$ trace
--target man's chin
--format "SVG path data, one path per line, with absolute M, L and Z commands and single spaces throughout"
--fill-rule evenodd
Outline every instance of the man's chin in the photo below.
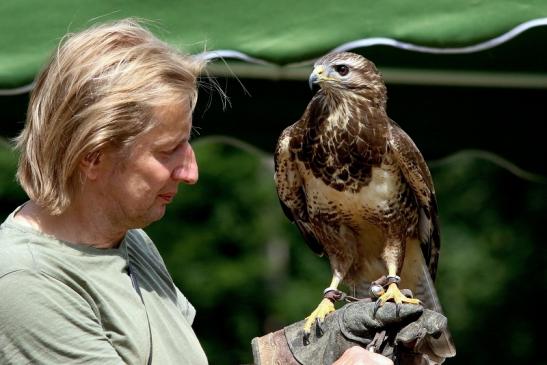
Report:
M 166 205 L 162 205 L 159 207 L 155 207 L 155 208 L 149 218 L 150 218 L 149 224 L 160 220 L 165 215 L 166 209 Z
M 141 220 L 140 218 L 136 223 L 134 228 L 144 228 L 155 222 L 160 220 L 165 214 L 166 208 L 165 204 L 160 207 L 154 207 L 149 210 L 146 215 L 141 216 Z

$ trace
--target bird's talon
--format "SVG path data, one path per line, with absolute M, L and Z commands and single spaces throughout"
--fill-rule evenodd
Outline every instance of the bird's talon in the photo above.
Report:
M 316 322 L 315 320 L 316 326 L 316 331 L 317 337 L 321 337 L 324 333 L 323 324 L 323 320 L 316 318 Z
M 378 310 L 383 304 L 380 298 L 377 300 L 376 301 L 375 306 L 373 312 L 373 317 L 375 317 Z
M 325 297 L 318 306 L 306 319 L 304 326 L 304 332 L 309 335 L 311 332 L 311 328 L 314 323 L 316 324 L 316 332 L 320 337 L 323 333 L 323 329 L 322 325 L 324 320 L 327 315 L 335 311 L 334 303 Z
M 310 341 L 309 339 L 310 335 L 310 333 L 308 332 L 304 332 L 303 340 L 303 344 L 304 346 L 309 345 Z

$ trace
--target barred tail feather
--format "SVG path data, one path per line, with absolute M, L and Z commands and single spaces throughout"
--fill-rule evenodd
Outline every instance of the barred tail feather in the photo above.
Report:
M 435 311 L 442 314 L 443 312 L 434 284 L 427 267 L 424 261 L 421 266 L 420 277 L 418 281 L 418 284 L 415 289 L 415 296 L 423 302 L 424 307 Z M 454 342 L 448 328 L 445 328 L 438 338 L 428 338 L 428 346 L 435 356 L 442 359 L 449 357 L 454 357 L 456 353 Z

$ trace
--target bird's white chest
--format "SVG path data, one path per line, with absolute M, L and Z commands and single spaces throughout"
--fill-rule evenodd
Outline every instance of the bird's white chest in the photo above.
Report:
M 335 210 L 342 213 L 348 218 L 362 219 L 368 215 L 391 210 L 392 203 L 397 200 L 399 195 L 403 189 L 399 171 L 396 166 L 389 164 L 382 164 L 381 166 L 372 168 L 371 177 L 369 183 L 356 192 L 345 190 L 340 191 L 333 188 L 326 184 L 322 180 L 315 177 L 309 172 L 305 172 L 304 177 L 304 182 L 309 212 L 312 214 Z
M 382 165 L 381 167 L 372 169 L 372 177 L 370 182 L 367 186 L 363 187 L 357 195 L 364 205 L 370 208 L 384 209 L 388 207 L 389 203 L 396 199 L 401 190 L 401 185 L 400 176 L 397 169 L 393 168 L 393 166 L 388 166 Z

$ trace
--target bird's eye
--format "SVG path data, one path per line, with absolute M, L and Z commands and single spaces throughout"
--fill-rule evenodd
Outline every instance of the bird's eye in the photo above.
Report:
M 344 65 L 338 65 L 334 66 L 335 71 L 339 74 L 339 75 L 344 76 L 348 74 L 349 70 L 348 66 Z

